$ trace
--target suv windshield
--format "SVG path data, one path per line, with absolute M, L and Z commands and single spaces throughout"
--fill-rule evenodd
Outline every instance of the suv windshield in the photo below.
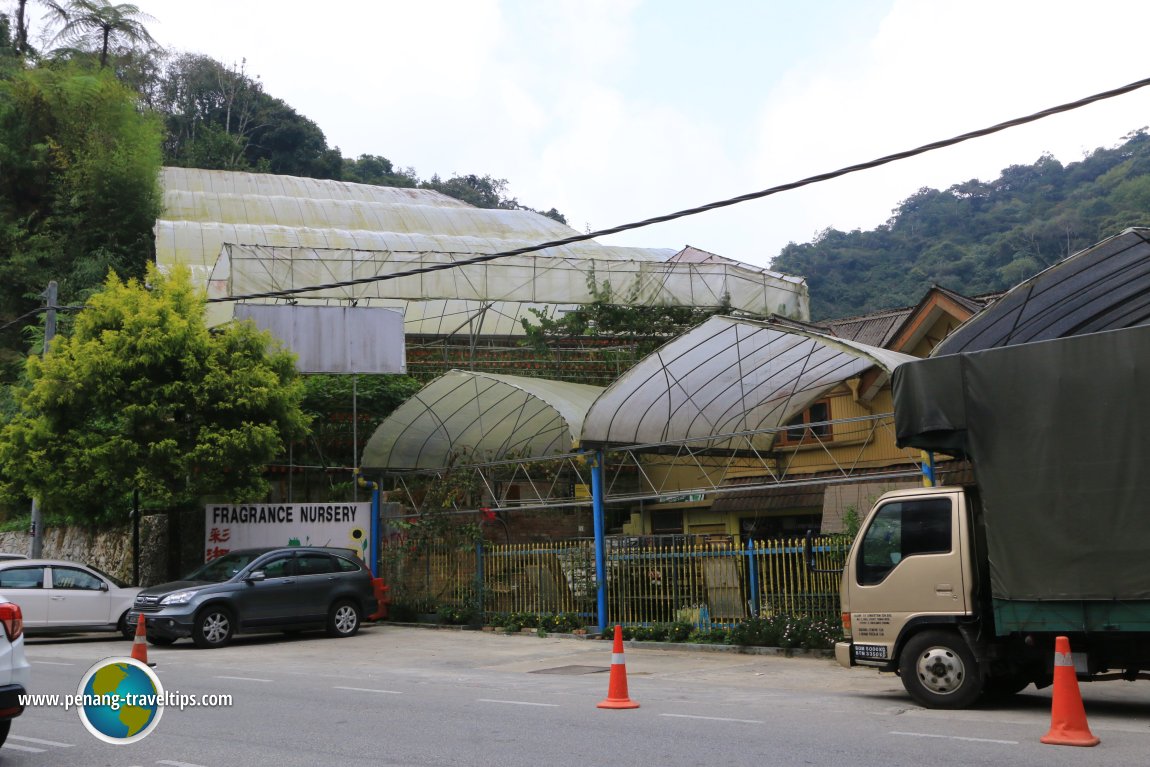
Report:
M 231 578 L 264 552 L 260 551 L 240 552 L 230 553 L 212 560 L 186 575 L 185 580 L 194 581 L 222 582 Z

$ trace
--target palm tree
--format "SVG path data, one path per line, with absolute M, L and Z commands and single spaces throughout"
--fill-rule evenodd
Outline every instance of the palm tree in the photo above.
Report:
M 27 15 L 29 0 L 17 0 L 16 13 L 16 26 L 14 46 L 17 53 L 21 55 L 28 54 L 30 50 L 28 43 L 28 26 Z M 52 0 L 39 0 L 52 11 L 64 18 L 64 9 L 57 3 Z
M 113 43 L 122 40 L 129 44 L 145 44 L 149 46 L 158 46 L 141 22 L 156 20 L 143 12 L 136 6 L 128 3 L 114 5 L 108 0 L 70 0 L 63 8 L 65 23 L 53 40 L 69 44 L 76 44 L 98 37 L 100 52 L 100 68 L 107 66 L 108 55 Z

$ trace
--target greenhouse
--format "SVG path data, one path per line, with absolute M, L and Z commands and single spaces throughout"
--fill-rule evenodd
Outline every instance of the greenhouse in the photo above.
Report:
M 388 307 L 403 309 L 407 334 L 425 336 L 519 336 L 532 308 L 554 314 L 593 300 L 589 285 L 609 283 L 612 293 L 636 304 L 724 307 L 760 316 L 777 315 L 805 321 L 810 316 L 806 281 L 726 259 L 691 260 L 674 249 L 609 246 L 590 240 L 554 246 L 538 252 L 469 264 L 468 260 L 581 236 L 575 230 L 532 211 L 475 208 L 431 190 L 387 188 L 333 181 L 234 172 L 168 168 L 163 173 L 164 213 L 156 225 L 157 260 L 162 268 L 184 263 L 208 285 L 214 323 L 228 320 L 234 300 Z

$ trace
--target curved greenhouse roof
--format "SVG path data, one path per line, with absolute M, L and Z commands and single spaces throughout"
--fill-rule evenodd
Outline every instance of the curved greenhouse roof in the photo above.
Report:
M 185 263 L 210 286 L 209 295 L 220 298 L 384 276 L 398 270 L 438 265 L 576 236 L 575 230 L 532 211 L 475 208 L 431 190 L 388 188 L 334 181 L 220 171 L 167 168 L 163 171 L 164 213 L 155 225 L 157 260 L 161 267 Z M 609 280 L 616 296 L 636 292 L 641 303 L 717 306 L 729 295 L 732 308 L 760 315 L 777 314 L 803 320 L 810 316 L 805 280 L 727 260 L 703 263 L 672 260 L 673 249 L 606 246 L 590 240 L 433 274 L 297 294 L 292 301 L 404 308 L 406 332 L 437 335 L 453 333 L 466 326 L 471 334 L 512 335 L 523 333 L 519 321 L 532 307 L 557 311 L 589 301 L 588 279 Z M 225 320 L 226 304 L 214 306 L 212 321 Z
M 873 399 L 896 366 L 916 358 L 784 325 L 715 316 L 644 359 L 608 388 L 539 379 L 454 370 L 433 381 L 381 423 L 366 445 L 362 466 L 397 470 L 442 468 L 460 460 L 471 463 L 510 458 L 540 458 L 577 447 L 651 445 L 780 427 L 829 390 L 872 369 L 879 374 L 864 377 L 866 388 L 859 391 L 860 400 Z M 751 436 L 751 448 L 769 450 L 774 435 L 766 433 Z M 729 439 L 706 446 L 718 450 L 730 450 L 734 440 Z
M 604 390 L 600 387 L 536 378 L 452 370 L 429 383 L 382 422 L 366 444 L 361 463 L 367 468 L 424 469 L 445 467 L 457 460 L 468 463 L 498 460 L 510 457 L 540 457 L 569 451 L 574 447 L 584 416 L 594 399 Z
M 914 357 L 781 324 L 715 316 L 651 354 L 613 383 L 596 401 L 584 420 L 581 446 L 626 445 L 652 445 L 781 427 L 834 387 L 873 368 L 880 372 L 858 396 L 864 401 L 872 399 L 898 365 Z M 769 449 L 775 436 L 771 433 L 755 434 L 750 443 L 754 449 Z M 709 445 L 709 449 L 733 449 L 734 440 Z
M 1091 247 L 1072 255 L 1016 286 L 960 326 L 934 349 L 931 357 L 1124 328 L 1150 323 L 1150 228 L 1130 228 Z

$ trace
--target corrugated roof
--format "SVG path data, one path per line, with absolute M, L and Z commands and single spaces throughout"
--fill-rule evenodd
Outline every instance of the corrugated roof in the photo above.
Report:
M 914 307 L 888 310 L 858 317 L 826 321 L 825 324 L 836 336 L 872 346 L 885 348 L 906 320 L 914 312 Z

